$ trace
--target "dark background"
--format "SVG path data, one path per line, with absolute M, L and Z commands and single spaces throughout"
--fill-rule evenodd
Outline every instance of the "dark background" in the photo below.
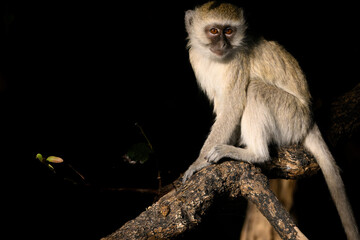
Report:
M 3 191 L 2 216 L 6 222 L 3 234 L 11 234 L 15 239 L 24 237 L 42 239 L 97 239 L 110 233 L 141 212 L 154 201 L 154 195 L 103 190 L 110 187 L 143 188 L 157 188 L 157 169 L 161 170 L 163 185 L 171 183 L 195 160 L 212 123 L 212 112 L 205 97 L 198 89 L 188 58 L 183 20 L 184 12 L 203 1 L 131 2 L 66 2 L 62 1 L 32 2 L 2 1 L 0 7 L 1 14 L 0 31 L 0 61 L 1 166 Z M 359 4 L 342 1 L 316 5 L 297 0 L 282 4 L 270 2 L 242 1 L 251 29 L 263 35 L 268 39 L 277 41 L 296 57 L 307 76 L 313 98 L 316 119 L 326 135 L 330 103 L 359 83 Z M 321 174 L 299 182 L 294 213 L 297 217 L 300 228 L 310 239 L 345 238 L 339 219 Z M 186 236 L 184 239 L 220 237 L 224 239 L 237 239 L 244 216 L 244 203 L 232 203 L 216 208 L 200 230 Z M 331 148 L 341 168 L 345 183 L 357 220 L 360 215 L 358 187 L 358 172 L 360 153 L 359 132 Z M 133 144 L 144 140 L 135 124 L 141 125 L 154 147 L 155 155 L 144 165 L 129 165 L 121 158 Z M 84 176 L 89 186 L 84 186 L 81 180 L 65 167 L 59 167 L 56 176 L 34 158 L 37 153 L 60 156 Z M 63 179 L 64 175 L 77 181 L 77 185 Z

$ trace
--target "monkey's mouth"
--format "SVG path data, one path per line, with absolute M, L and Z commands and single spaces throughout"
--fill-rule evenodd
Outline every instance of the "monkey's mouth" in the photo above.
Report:
M 224 57 L 227 53 L 227 50 L 225 49 L 216 49 L 210 48 L 211 52 L 212 52 L 216 55 L 220 57 Z

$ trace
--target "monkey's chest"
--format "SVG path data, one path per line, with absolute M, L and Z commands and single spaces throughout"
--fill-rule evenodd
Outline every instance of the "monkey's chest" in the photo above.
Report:
M 227 84 L 226 72 L 223 64 L 206 61 L 202 61 L 194 66 L 193 65 L 196 76 L 198 82 L 200 87 L 207 95 L 210 100 L 215 102 L 215 103 L 221 99 L 224 93 L 224 89 Z

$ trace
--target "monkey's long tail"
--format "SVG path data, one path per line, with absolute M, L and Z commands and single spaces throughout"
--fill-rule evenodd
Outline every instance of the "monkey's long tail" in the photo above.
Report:
M 313 154 L 317 161 L 322 171 L 326 181 L 332 197 L 334 201 L 342 222 L 345 231 L 347 236 L 348 240 L 359 240 L 360 238 L 358 230 L 354 216 L 349 202 L 346 195 L 343 182 L 340 175 L 338 167 L 327 146 L 322 137 L 317 125 L 315 124 L 313 128 L 309 133 L 304 142 L 304 146 Z

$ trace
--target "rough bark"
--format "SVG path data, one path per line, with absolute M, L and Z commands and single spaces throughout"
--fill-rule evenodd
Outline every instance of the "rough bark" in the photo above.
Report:
M 283 207 L 270 189 L 267 177 L 262 173 L 260 168 L 247 163 L 235 161 L 226 161 L 220 164 L 210 166 L 202 170 L 193 176 L 185 185 L 181 185 L 179 181 L 175 183 L 176 188 L 164 196 L 136 218 L 128 222 L 118 230 L 104 239 L 110 240 L 127 239 L 174 239 L 180 236 L 185 232 L 194 228 L 200 224 L 206 215 L 208 210 L 220 195 L 235 199 L 244 197 L 256 205 L 260 211 L 269 221 L 274 228 L 283 239 L 306 239 L 294 223 L 289 214 Z M 316 173 L 318 168 L 305 166 L 304 163 L 316 166 L 313 159 L 308 154 L 304 153 L 302 148 L 296 145 L 279 150 L 280 153 L 273 161 L 277 163 L 272 168 L 271 173 L 273 176 L 282 170 L 281 176 L 285 176 L 293 178 L 307 176 Z M 306 161 L 296 160 L 294 159 L 300 156 L 307 159 Z M 302 154 L 293 154 L 297 147 Z M 298 163 L 298 167 L 294 167 L 294 163 Z M 298 169 L 306 169 L 299 172 Z M 280 160 L 278 156 L 283 156 Z M 268 168 L 268 165 L 262 167 Z
M 264 240 L 279 240 L 281 239 L 269 222 L 261 213 L 255 205 L 249 202 L 247 208 L 246 217 L 242 229 L 240 239 L 241 240 L 259 239 Z M 293 194 L 295 190 L 296 180 L 272 179 L 270 182 L 270 187 L 284 207 L 289 212 L 293 204 Z
M 295 179 L 303 178 L 308 177 L 316 173 L 320 169 L 316 161 L 310 153 L 301 145 L 293 144 L 294 145 L 286 146 L 282 147 L 273 151 L 272 156 L 273 156 L 272 161 L 267 162 L 261 167 L 265 175 L 266 175 L 270 178 Z

